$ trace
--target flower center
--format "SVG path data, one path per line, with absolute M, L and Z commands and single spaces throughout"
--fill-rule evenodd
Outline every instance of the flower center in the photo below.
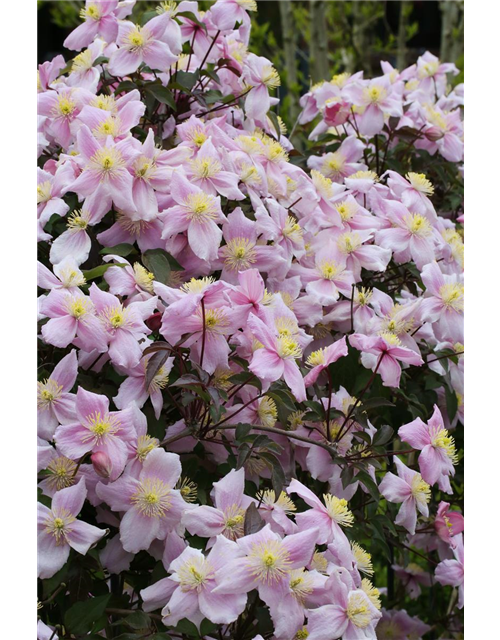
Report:
M 254 544 L 248 557 L 248 564 L 251 574 L 259 581 L 270 584 L 280 582 L 289 572 L 289 567 L 291 563 L 287 549 L 282 544 L 280 540 L 271 540 Z
M 347 500 L 339 498 L 331 494 L 324 494 L 323 497 L 329 517 L 341 526 L 348 527 L 352 526 L 354 520 L 354 516 L 347 506 Z
M 65 96 L 58 96 L 58 103 L 55 109 L 57 115 L 63 117 L 68 118 L 72 115 L 76 108 L 76 103 L 67 97 Z
M 320 349 L 311 353 L 307 358 L 306 365 L 310 367 L 314 367 L 325 363 L 325 349 Z
M 91 301 L 83 297 L 75 297 L 77 298 L 70 299 L 67 306 L 69 314 L 78 320 L 84 317 L 90 310 L 92 305 Z
M 153 479 L 148 478 L 140 484 L 138 489 L 131 498 L 132 502 L 144 516 L 148 517 L 161 518 L 169 509 L 171 505 L 170 495 L 171 489 L 167 485 L 157 478 Z
M 109 414 L 105 414 L 102 418 L 100 412 L 95 412 L 86 417 L 86 426 L 89 432 L 82 437 L 82 442 L 85 443 L 93 440 L 93 446 L 100 444 L 108 436 L 114 435 L 120 428 L 120 422 L 118 418 Z
M 453 437 L 449 435 L 448 430 L 440 426 L 441 427 L 434 428 L 431 433 L 431 443 L 433 447 L 441 449 L 444 451 L 453 464 L 457 464 L 458 460 L 454 439 Z
M 323 279 L 330 280 L 330 281 L 334 280 L 338 273 L 339 269 L 337 265 L 334 261 L 323 261 L 319 266 L 319 272 Z
M 180 567 L 177 573 L 179 578 L 181 589 L 184 592 L 195 591 L 200 592 L 204 587 L 207 581 L 213 579 L 214 575 L 214 570 L 210 563 L 203 557 L 196 557 L 190 559 Z
M 142 435 L 138 437 L 136 452 L 136 458 L 143 462 L 149 453 L 156 448 L 159 447 L 159 440 L 149 435 Z
M 47 485 L 53 490 L 58 491 L 62 489 L 73 485 L 75 480 L 74 476 L 77 466 L 75 462 L 63 456 L 61 456 L 51 461 L 47 468 L 50 475 L 47 478 Z
M 85 20 L 88 18 L 97 21 L 101 19 L 101 13 L 98 4 L 91 4 L 84 8 L 80 10 L 80 17 Z
M 123 168 L 126 164 L 119 150 L 113 147 L 105 147 L 97 150 L 90 160 L 89 167 L 101 173 L 101 180 L 105 180 L 118 174 L 119 170 Z
M 425 174 L 421 173 L 409 172 L 405 177 L 410 183 L 414 189 L 426 195 L 432 195 L 434 192 L 434 188 L 431 182 L 426 178 Z
M 300 358 L 302 354 L 302 351 L 297 341 L 293 338 L 285 335 L 281 335 L 277 341 L 277 347 L 278 353 L 282 359 L 293 359 Z
M 281 82 L 279 75 L 275 68 L 271 65 L 266 65 L 263 69 L 261 79 L 263 84 L 270 88 L 276 88 L 280 86 Z
M 55 400 L 59 398 L 62 392 L 63 387 L 57 384 L 56 380 L 50 379 L 37 382 L 37 407 L 42 410 L 49 408 Z
M 37 189 L 37 204 L 44 203 L 51 199 L 51 194 L 52 186 L 49 180 L 42 183 L 38 184 Z
M 45 522 L 45 531 L 56 538 L 56 545 L 61 545 L 66 543 L 67 535 L 71 530 L 71 525 L 76 519 L 69 511 L 63 508 L 59 508 L 51 513 Z
M 184 206 L 188 209 L 187 214 L 188 219 L 200 224 L 203 224 L 217 217 L 214 197 L 203 193 L 194 193 L 188 195 L 184 202 Z
M 262 426 L 270 427 L 274 426 L 277 420 L 277 408 L 275 403 L 273 399 L 267 396 L 266 396 L 260 401 L 257 413 Z
M 406 224 L 409 231 L 412 235 L 416 235 L 420 237 L 427 237 L 432 233 L 432 228 L 429 222 L 426 217 L 416 213 L 410 213 L 410 215 L 404 218 Z
M 416 501 L 420 503 L 427 504 L 430 500 L 431 496 L 431 492 L 429 484 L 424 481 L 420 473 L 416 473 L 412 479 L 411 484 L 411 488 L 412 494 Z
M 347 611 L 346 609 L 346 614 L 349 619 L 356 627 L 364 629 L 371 623 L 371 613 L 366 598 L 360 593 L 354 593 L 349 596 Z
M 247 238 L 238 237 L 230 240 L 227 243 L 222 249 L 221 253 L 224 257 L 224 261 L 226 268 L 232 271 L 247 270 L 257 259 L 256 255 L 255 244 Z
M 244 524 L 245 510 L 235 504 L 234 504 L 224 511 L 224 525 L 223 535 L 231 540 L 235 540 L 244 534 Z
M 452 309 L 456 311 L 463 311 L 464 307 L 464 289 L 463 285 L 450 283 L 448 283 L 441 286 L 439 292 L 443 303 L 448 309 Z

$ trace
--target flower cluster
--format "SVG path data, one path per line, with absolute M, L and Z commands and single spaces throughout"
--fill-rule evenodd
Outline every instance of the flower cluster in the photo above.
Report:
M 84 5 L 81 25 L 68 36 L 64 46 L 78 53 L 68 65 L 61 55 L 39 67 L 38 201 L 40 360 L 38 391 L 39 490 L 38 539 L 43 601 L 38 638 L 54 638 L 69 601 L 81 608 L 81 583 L 99 615 L 64 617 L 69 632 L 105 634 L 109 623 L 129 629 L 176 630 L 187 637 L 295 640 L 420 637 L 431 627 L 403 609 L 392 609 L 395 578 L 414 600 L 433 581 L 455 588 L 440 617 L 461 624 L 454 604 L 463 607 L 463 522 L 456 471 L 461 455 L 451 433 L 463 423 L 463 220 L 461 197 L 453 209 L 441 176 L 451 176 L 455 200 L 461 189 L 463 152 L 462 87 L 449 88 L 447 74 L 457 70 L 427 53 L 402 73 L 384 62 L 379 78 L 342 74 L 313 87 L 301 100 L 299 128 L 315 119 L 306 158 L 296 152 L 274 107 L 280 78 L 270 61 L 247 51 L 254 0 L 218 0 L 204 13 L 194 1 L 166 2 L 136 25 L 130 18 L 135 0 L 95 0 Z

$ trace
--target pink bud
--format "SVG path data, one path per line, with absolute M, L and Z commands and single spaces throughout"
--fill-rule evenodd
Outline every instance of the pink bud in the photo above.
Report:
M 449 544 L 453 547 L 456 545 L 452 538 L 464 530 L 464 519 L 461 513 L 449 510 L 450 504 L 443 501 L 439 504 L 435 520 L 435 528 L 438 535 L 441 539 Z
M 329 126 L 339 126 L 345 123 L 349 117 L 351 104 L 340 98 L 332 99 L 325 107 L 323 116 L 326 124 Z
M 442 130 L 437 127 L 433 126 L 431 126 L 431 127 L 425 130 L 424 133 L 425 137 L 430 141 L 434 142 L 444 137 L 444 134 Z
M 112 465 L 111 461 L 109 457 L 105 452 L 101 451 L 95 451 L 91 456 L 91 461 L 96 474 L 103 478 L 109 478 L 112 472 Z
M 145 323 L 152 332 L 156 332 L 160 329 L 161 325 L 162 313 L 160 312 L 155 312 L 157 313 L 153 313 L 150 317 L 146 319 Z

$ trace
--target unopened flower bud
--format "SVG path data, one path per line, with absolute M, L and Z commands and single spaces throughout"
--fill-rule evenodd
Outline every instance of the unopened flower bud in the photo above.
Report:
M 96 474 L 103 478 L 109 478 L 112 472 L 112 465 L 111 461 L 109 457 L 105 452 L 101 451 L 95 451 L 91 456 L 91 461 Z
M 432 126 L 424 132 L 425 137 L 430 141 L 434 142 L 444 137 L 444 134 L 442 130 L 437 127 L 433 126 Z
M 161 324 L 162 314 L 161 312 L 157 312 L 153 314 L 152 314 L 149 318 L 145 320 L 145 323 L 152 332 L 157 332 L 160 328 Z

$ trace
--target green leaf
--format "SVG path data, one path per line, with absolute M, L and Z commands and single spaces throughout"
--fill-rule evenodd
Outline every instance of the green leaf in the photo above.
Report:
M 394 407 L 395 405 L 391 402 L 385 398 L 381 397 L 374 397 L 376 398 L 371 398 L 362 403 L 362 409 L 365 411 L 380 407 Z
M 282 492 L 286 482 L 286 477 L 280 462 L 276 457 L 276 463 L 272 465 L 271 477 L 271 481 L 275 495 L 275 500 L 278 500 Z
M 171 91 L 166 87 L 160 84 L 152 83 L 145 86 L 145 90 L 153 95 L 159 102 L 163 104 L 167 104 L 171 109 L 176 110 L 177 106 L 175 102 Z
M 85 601 L 76 603 L 69 608 L 66 613 L 64 619 L 65 626 L 75 635 L 84 635 L 91 631 L 94 624 L 102 615 L 105 611 L 106 607 L 112 594 L 107 595 L 91 598 Z
M 385 444 L 389 442 L 392 438 L 394 433 L 394 429 L 388 425 L 382 425 L 381 429 L 378 429 L 374 436 L 373 441 L 374 446 L 380 446 Z
M 277 115 L 272 111 L 268 111 L 268 115 L 272 123 L 277 135 L 277 139 L 279 142 L 281 135 L 281 131 Z
M 134 611 L 132 614 L 123 619 L 123 622 L 129 626 L 133 629 L 149 629 L 151 625 L 151 618 L 147 614 L 142 611 Z
M 126 243 L 121 243 L 112 247 L 106 247 L 100 250 L 100 255 L 117 255 L 123 257 L 127 256 L 134 251 L 135 251 L 135 247 L 133 245 Z
M 100 265 L 92 269 L 82 271 L 83 274 L 87 282 L 88 281 L 100 277 L 111 267 L 124 267 L 129 265 L 122 263 L 109 263 Z
M 197 82 L 199 78 L 199 74 L 182 71 L 178 71 L 175 76 L 175 79 L 173 83 L 169 84 L 172 88 L 177 88 L 185 93 L 190 94 L 193 88 Z
M 169 355 L 169 352 L 165 350 L 161 350 L 153 354 L 147 363 L 145 379 L 144 384 L 147 390 L 153 379 L 157 374 L 165 362 Z
M 359 470 L 357 475 L 357 479 L 362 482 L 373 498 L 377 501 L 380 499 L 380 493 L 377 485 L 366 471 Z
M 154 274 L 155 280 L 166 285 L 169 279 L 171 269 L 167 253 L 162 249 L 152 249 L 145 251 L 142 255 L 142 261 L 148 270 Z
M 257 532 L 262 529 L 265 525 L 264 521 L 260 515 L 256 506 L 253 502 L 252 502 L 246 511 L 244 523 L 244 535 L 249 535 Z
M 99 65 L 102 64 L 107 63 L 109 62 L 109 58 L 105 56 L 99 56 L 99 57 L 95 59 L 93 65 L 94 67 Z

